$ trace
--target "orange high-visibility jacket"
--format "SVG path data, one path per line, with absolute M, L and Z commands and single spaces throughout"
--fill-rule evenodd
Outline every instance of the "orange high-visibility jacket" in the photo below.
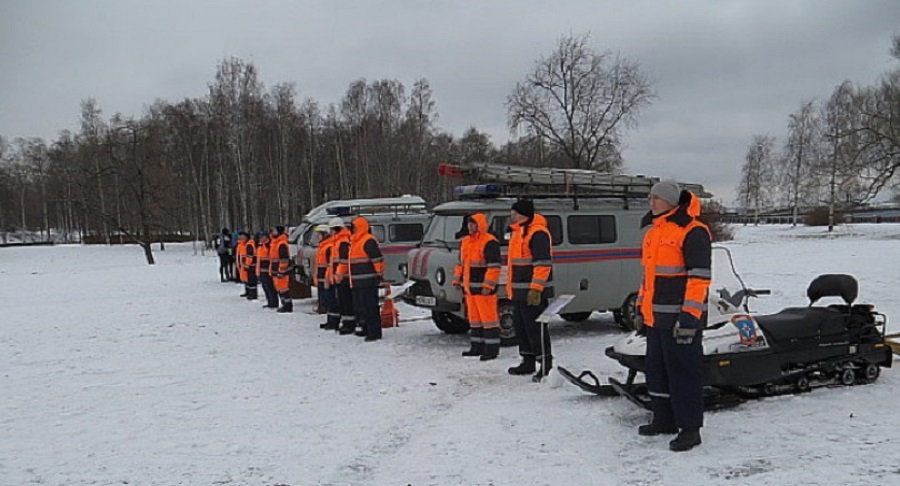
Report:
M 270 254 L 269 256 L 270 249 L 270 245 L 267 241 L 267 243 L 259 243 L 257 250 L 257 264 L 256 269 L 257 275 L 268 275 L 270 272 L 269 268 L 270 266 Z
M 334 240 L 331 236 L 327 236 L 320 241 L 316 254 L 316 266 L 314 271 L 313 280 L 314 285 L 325 284 L 327 281 L 328 268 L 330 263 Z
M 487 217 L 483 214 L 477 213 L 470 216 L 470 219 L 476 223 L 478 229 L 476 233 L 468 235 L 462 238 L 460 250 L 460 263 L 454 268 L 454 284 L 461 286 L 464 293 L 469 294 L 481 295 L 484 288 L 493 294 L 499 282 L 501 267 L 500 247 L 497 238 L 488 232 Z
M 332 253 L 332 283 L 339 284 L 349 277 L 349 258 L 351 234 L 350 230 L 345 227 L 332 236 L 334 250 Z
M 245 245 L 244 255 L 243 257 L 244 267 L 249 274 L 256 271 L 256 242 L 252 239 L 248 239 Z
M 246 248 L 247 240 L 241 241 L 240 238 L 236 244 L 235 256 L 235 260 L 237 267 L 240 281 L 245 282 L 247 279 L 246 269 L 244 266 L 244 261 L 243 259 L 246 254 Z
M 523 302 L 527 300 L 527 295 L 530 290 L 536 290 L 542 292 L 542 298 L 548 298 L 553 297 L 552 277 L 552 242 L 545 218 L 541 214 L 536 214 L 529 220 L 522 224 L 515 224 L 509 225 L 512 231 L 509 243 L 508 260 L 507 293 L 511 300 Z
M 289 248 L 286 234 L 282 233 L 273 239 L 270 245 L 269 253 L 270 267 L 270 273 L 275 277 L 287 277 L 290 267 L 290 263 Z
M 369 233 L 369 225 L 366 219 L 362 217 L 356 217 L 351 221 L 352 229 L 348 259 L 348 273 L 351 288 L 375 287 L 379 286 L 383 277 L 384 269 L 383 257 L 378 243 L 374 236 Z
M 700 215 L 701 205 L 699 199 L 689 191 L 683 190 L 678 206 L 666 213 L 654 217 L 651 213 L 644 217 L 643 224 L 653 224 L 644 236 L 641 258 L 644 274 L 637 302 L 646 326 L 654 326 L 654 316 L 664 314 L 676 315 L 685 312 L 698 319 L 702 319 L 707 310 L 707 294 L 711 279 L 711 237 L 708 227 L 696 218 Z

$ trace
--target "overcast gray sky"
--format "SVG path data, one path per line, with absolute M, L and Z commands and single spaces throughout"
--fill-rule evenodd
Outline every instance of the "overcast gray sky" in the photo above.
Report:
M 727 204 L 732 201 L 744 156 L 753 134 L 771 134 L 783 141 L 787 117 L 806 99 L 825 99 L 842 80 L 869 85 L 898 63 L 889 54 L 891 36 L 900 32 L 900 0 L 618 0 L 354 1 L 262 1 L 0 0 L 0 135 L 10 139 L 30 135 L 54 140 L 62 129 L 78 130 L 80 101 L 94 96 L 107 118 L 117 112 L 139 116 L 146 105 L 159 98 L 171 101 L 205 95 L 220 60 L 230 55 L 254 62 L 266 87 L 283 82 L 296 82 L 299 98 L 311 97 L 325 104 L 339 101 L 352 80 L 396 78 L 409 88 L 420 76 L 429 80 L 437 103 L 439 127 L 458 136 L 470 125 L 487 132 L 498 146 L 509 138 L 504 100 L 542 54 L 550 54 L 560 35 L 590 33 L 592 46 L 598 51 L 611 50 L 639 63 L 652 80 L 659 99 L 641 116 L 639 129 L 626 133 L 625 171 L 702 182 Z

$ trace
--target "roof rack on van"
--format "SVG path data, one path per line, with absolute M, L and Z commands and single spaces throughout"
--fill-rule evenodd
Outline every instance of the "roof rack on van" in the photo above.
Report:
M 404 195 L 399 197 L 356 199 L 330 201 L 319 206 L 305 216 L 303 220 L 312 221 L 331 216 L 366 215 L 381 214 L 400 214 L 423 213 L 427 212 L 427 202 L 420 196 Z
M 638 175 L 622 175 L 582 169 L 565 169 L 542 167 L 529 167 L 477 162 L 465 165 L 445 163 L 439 165 L 438 171 L 441 176 L 466 178 L 487 183 L 501 183 L 509 187 L 515 187 L 530 197 L 555 197 L 566 196 L 581 197 L 646 198 L 651 188 L 661 178 Z M 699 197 L 711 197 L 700 184 L 679 182 L 682 188 L 690 190 Z

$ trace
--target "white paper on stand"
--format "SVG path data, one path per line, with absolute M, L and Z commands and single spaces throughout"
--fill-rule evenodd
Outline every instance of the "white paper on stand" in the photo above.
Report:
M 565 294 L 551 300 L 548 305 L 547 309 L 538 316 L 536 320 L 538 322 L 548 323 L 555 316 L 567 306 L 575 297 L 575 295 Z

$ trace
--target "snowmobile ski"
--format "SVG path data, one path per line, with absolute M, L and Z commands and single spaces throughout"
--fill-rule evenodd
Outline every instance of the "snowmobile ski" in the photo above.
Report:
M 600 396 L 620 396 L 611 385 L 601 385 L 596 375 L 589 370 L 585 370 L 576 376 L 571 372 L 562 366 L 557 366 L 557 369 L 561 376 L 569 382 L 578 387 L 586 392 Z

